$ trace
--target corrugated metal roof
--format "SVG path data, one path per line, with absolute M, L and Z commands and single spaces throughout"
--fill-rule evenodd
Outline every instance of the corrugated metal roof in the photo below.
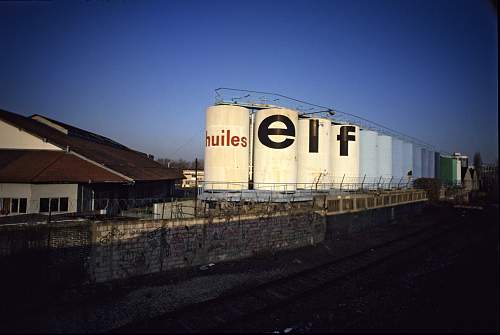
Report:
M 10 124 L 61 148 L 70 150 L 123 175 L 137 181 L 146 181 L 163 180 L 182 179 L 183 176 L 180 170 L 167 168 L 150 158 L 144 153 L 130 149 L 118 143 L 99 135 L 49 119 L 48 120 L 56 123 L 69 130 L 67 134 L 53 128 L 39 121 L 0 109 L 0 119 Z

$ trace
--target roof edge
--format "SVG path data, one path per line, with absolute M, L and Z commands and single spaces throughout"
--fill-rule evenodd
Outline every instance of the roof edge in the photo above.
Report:
M 65 128 L 55 123 L 43 116 L 38 114 L 33 114 L 30 118 L 44 124 L 65 134 L 66 135 L 68 135 L 68 130 Z
M 106 166 L 88 158 L 70 149 L 68 152 L 90 163 L 108 171 L 134 184 L 135 180 L 110 168 Z

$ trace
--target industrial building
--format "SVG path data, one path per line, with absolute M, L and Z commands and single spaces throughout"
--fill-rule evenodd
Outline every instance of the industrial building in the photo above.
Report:
M 39 115 L 27 117 L 0 109 L 0 216 L 35 213 L 69 213 L 102 210 L 112 213 L 118 209 L 110 207 L 109 199 L 164 198 L 171 196 L 176 182 L 180 183 L 183 178 L 181 170 L 165 168 L 155 161 L 152 156 L 129 148 L 106 137 Z
M 200 187 L 201 186 L 204 180 L 204 171 L 202 170 L 186 169 L 182 170 L 182 171 L 184 178 L 182 182 L 181 188 L 195 188 L 198 182 Z
M 301 195 L 306 191 L 322 192 L 383 189 L 398 189 L 410 187 L 417 178 L 439 178 L 447 185 L 461 185 L 461 167 L 467 167 L 467 158 L 459 155 L 449 156 L 438 152 L 432 145 L 399 133 L 365 123 L 337 118 L 333 112 L 317 111 L 316 105 L 312 105 L 313 112 L 305 112 L 303 106 L 295 108 L 266 102 L 280 100 L 279 98 L 256 102 L 245 98 L 251 95 L 251 91 L 243 91 L 249 93 L 240 98 L 222 99 L 206 109 L 205 147 L 205 172 L 204 193 L 238 192 L 242 194 L 265 194 L 269 192 Z

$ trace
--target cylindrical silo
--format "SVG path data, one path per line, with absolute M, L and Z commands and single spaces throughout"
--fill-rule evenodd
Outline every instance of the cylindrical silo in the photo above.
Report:
M 330 126 L 331 120 L 322 118 L 300 118 L 298 121 L 297 144 L 297 187 L 308 189 L 323 189 L 328 188 L 327 184 L 330 180 L 330 140 L 331 128 Z
M 335 124 L 331 126 L 331 151 L 332 155 L 331 160 L 332 181 L 336 189 L 342 185 L 342 188 L 350 188 L 357 187 L 359 182 L 359 126 L 346 124 L 347 125 L 341 125 Z
M 253 176 L 254 188 L 261 190 L 292 191 L 296 190 L 297 174 L 297 144 L 298 112 L 289 109 L 279 108 L 270 108 L 257 111 L 255 115 L 254 132 L 254 161 Z
M 222 105 L 210 106 L 206 111 L 206 122 L 204 168 L 205 186 L 206 190 L 233 190 L 248 189 L 249 149 L 249 110 L 245 108 L 237 106 Z
M 380 186 L 388 185 L 391 180 L 392 176 L 392 137 L 385 135 L 378 134 L 377 139 L 377 155 L 378 171 Z
M 460 159 L 454 159 L 455 166 L 456 170 L 456 185 L 460 186 L 462 182 L 461 175 L 461 163 Z
M 369 187 L 375 185 L 378 181 L 378 162 L 377 139 L 378 135 L 377 132 L 364 129 L 360 129 L 360 139 L 359 143 L 360 153 L 360 177 L 363 183 Z
M 392 183 L 393 186 L 397 186 L 404 182 L 403 179 L 403 143 L 400 139 L 393 137 L 392 140 L 392 174 L 393 178 Z
M 429 178 L 435 178 L 435 159 L 434 161 L 435 156 L 435 152 L 430 150 L 429 151 Z
M 407 141 L 403 142 L 403 172 L 404 182 L 408 182 L 411 178 L 413 169 L 413 144 Z
M 412 172 L 413 176 L 413 180 L 415 180 L 422 177 L 422 148 L 416 144 L 414 144 L 413 147 L 413 168 Z
M 435 152 L 434 155 L 434 172 L 435 178 L 441 178 L 440 158 L 440 154 L 439 152 Z
M 427 179 L 429 170 L 428 168 L 429 162 L 428 158 L 429 158 L 428 154 L 428 150 L 426 148 L 422 148 L 421 152 L 422 172 L 422 177 Z

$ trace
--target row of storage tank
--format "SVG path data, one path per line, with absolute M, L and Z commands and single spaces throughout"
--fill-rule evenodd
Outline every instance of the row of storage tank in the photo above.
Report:
M 439 177 L 442 159 L 438 153 L 412 143 L 351 124 L 337 124 L 326 118 L 300 117 L 297 111 L 283 108 L 273 108 L 261 109 L 251 114 L 249 109 L 240 106 L 226 105 L 216 105 L 208 108 L 206 112 L 205 153 L 205 188 L 216 190 L 232 190 L 247 189 L 251 180 L 254 189 L 266 190 L 293 191 L 297 189 L 324 188 L 335 188 L 352 185 L 368 187 L 384 183 L 392 186 L 406 184 L 409 180 L 424 177 Z

